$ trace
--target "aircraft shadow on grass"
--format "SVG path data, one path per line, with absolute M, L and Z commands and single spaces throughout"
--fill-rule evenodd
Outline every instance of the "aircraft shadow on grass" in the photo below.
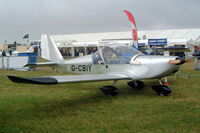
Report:
M 145 89 L 139 90 L 131 90 L 133 89 L 127 86 L 121 86 L 120 89 L 121 91 L 120 95 L 114 98 L 109 97 L 105 96 L 100 93 L 96 92 L 92 95 L 91 94 L 79 95 L 73 97 L 75 98 L 67 98 L 67 97 L 63 99 L 64 98 L 54 100 L 46 101 L 43 103 L 36 104 L 36 105 L 33 112 L 39 115 L 39 114 L 44 115 L 45 112 L 47 115 L 56 113 L 58 112 L 62 114 L 63 113 L 71 112 L 76 112 L 77 110 L 81 110 L 88 107 L 91 107 L 92 105 L 97 106 L 103 103 L 108 103 L 112 104 L 112 101 L 123 97 L 123 99 L 125 98 L 129 98 L 130 95 L 133 100 L 135 99 L 133 98 L 139 98 L 137 97 L 138 95 L 140 96 L 155 97 L 156 95 L 155 96 L 153 92 L 149 87 L 145 87 Z M 150 81 L 152 82 L 148 82 L 147 84 L 153 84 L 157 81 Z M 153 93 L 148 93 L 151 91 Z

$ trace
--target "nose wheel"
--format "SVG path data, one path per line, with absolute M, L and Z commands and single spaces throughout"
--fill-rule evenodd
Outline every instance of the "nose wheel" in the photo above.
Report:
M 161 84 L 163 83 L 159 80 L 160 85 L 158 86 L 152 86 L 152 89 L 160 96 L 165 96 L 169 95 L 172 91 L 171 90 L 168 86 Z
M 172 91 L 171 90 L 168 86 L 162 85 L 158 85 L 160 86 L 152 86 L 152 89 L 160 96 L 165 96 L 169 95 Z

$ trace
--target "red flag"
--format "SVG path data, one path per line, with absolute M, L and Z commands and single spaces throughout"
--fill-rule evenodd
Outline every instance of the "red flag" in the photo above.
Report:
M 125 10 L 124 11 L 128 17 L 128 18 L 130 22 L 132 35 L 133 44 L 137 47 L 135 48 L 138 48 L 137 44 L 138 46 L 138 40 L 137 29 L 134 17 L 133 16 L 129 11 Z

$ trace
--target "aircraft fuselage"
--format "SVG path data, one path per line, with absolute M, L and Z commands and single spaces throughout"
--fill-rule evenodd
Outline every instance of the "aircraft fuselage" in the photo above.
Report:
M 62 71 L 65 72 L 71 72 L 81 74 L 95 74 L 114 73 L 125 73 L 130 74 L 133 79 L 146 79 L 150 78 L 154 79 L 158 79 L 162 77 L 170 75 L 178 71 L 179 67 L 179 65 L 169 63 L 170 60 L 176 60 L 178 56 L 149 56 L 141 55 L 136 58 L 129 64 L 103 64 L 105 63 L 100 64 L 86 63 L 80 62 L 79 64 L 77 61 L 78 58 L 75 59 L 77 63 L 70 63 L 73 62 L 73 59 L 62 63 L 57 66 L 57 69 Z M 90 55 L 86 57 L 90 58 Z M 138 62 L 136 63 L 133 62 Z

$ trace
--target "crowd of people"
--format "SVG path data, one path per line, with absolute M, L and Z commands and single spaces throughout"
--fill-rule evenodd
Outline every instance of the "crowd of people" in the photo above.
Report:
M 73 51 L 71 48 L 59 48 L 60 53 L 61 51 L 62 56 L 68 57 L 72 57 L 74 55 L 76 57 L 86 55 L 93 53 L 97 51 L 97 47 L 90 47 L 86 48 L 86 51 L 84 47 L 75 47 Z

